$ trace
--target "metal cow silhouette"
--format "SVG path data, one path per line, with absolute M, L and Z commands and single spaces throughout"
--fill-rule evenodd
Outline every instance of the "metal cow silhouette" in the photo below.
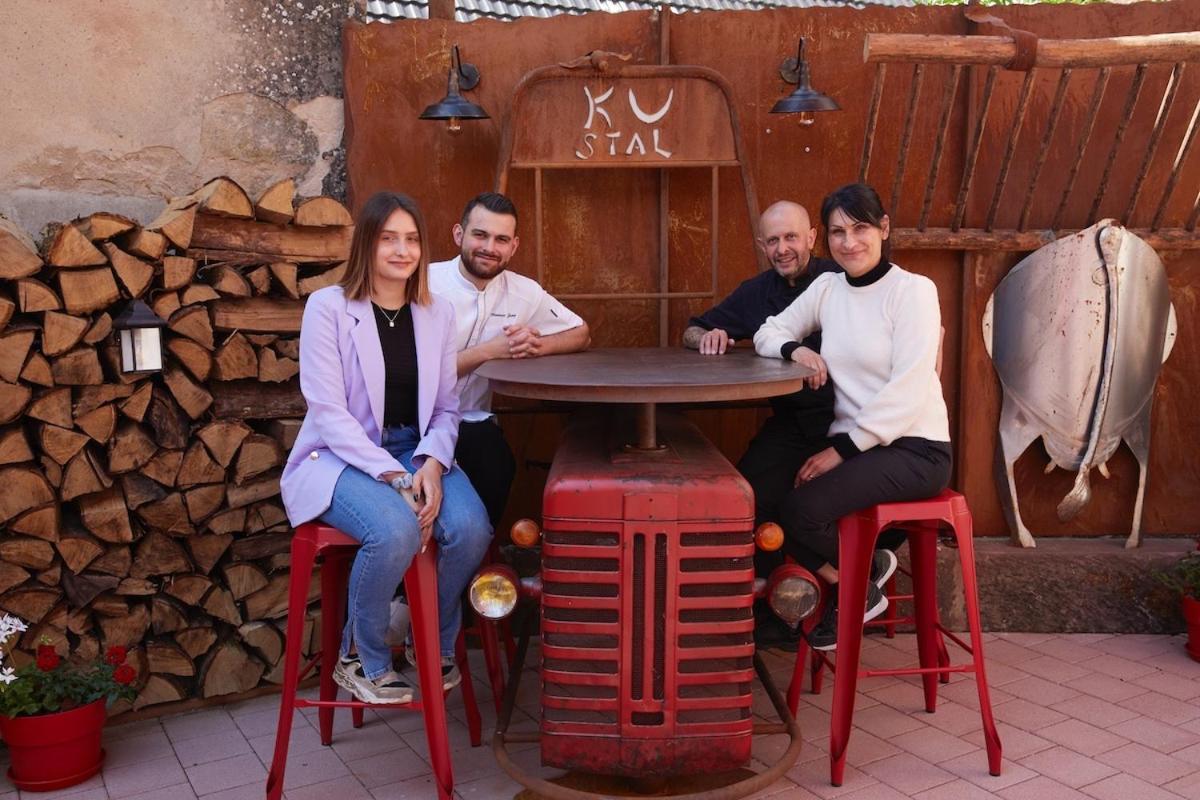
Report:
M 1151 405 L 1158 374 L 1175 341 L 1176 323 L 1163 264 L 1152 248 L 1112 220 L 1103 220 L 1087 229 L 1044 246 L 1020 262 L 1002 280 L 986 306 L 983 319 L 984 340 L 1002 385 L 1003 401 L 999 425 L 998 480 L 1007 485 L 1001 496 L 1013 535 L 1022 547 L 1035 547 L 1035 540 L 1020 518 L 1012 464 L 1039 435 L 1051 459 L 1047 472 L 1058 466 L 1078 473 L 1073 487 L 1056 508 L 1061 521 L 1071 520 L 1091 499 L 1089 472 L 1095 467 L 1107 478 L 1106 462 L 1124 440 L 1138 461 L 1139 477 L 1131 532 L 1125 547 L 1138 547 L 1148 462 Z

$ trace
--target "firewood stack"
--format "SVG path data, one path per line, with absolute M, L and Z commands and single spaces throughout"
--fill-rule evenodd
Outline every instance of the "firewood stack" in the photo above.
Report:
M 91 658 L 111 644 L 128 646 L 142 670 L 135 710 L 157 703 L 242 692 L 282 678 L 281 658 L 287 602 L 290 531 L 279 496 L 279 474 L 305 409 L 298 385 L 298 337 L 305 296 L 341 278 L 352 232 L 351 216 L 339 202 L 322 196 L 295 204 L 293 181 L 280 181 L 253 203 L 235 182 L 219 177 L 192 194 L 175 199 L 145 228 L 119 215 L 99 213 L 61 225 L 47 237 L 41 254 L 22 230 L 0 217 L 0 607 L 30 623 L 18 646 L 28 654 L 44 639 L 69 652 Z M 142 298 L 165 321 L 163 372 L 123 376 L 111 320 L 129 298 Z

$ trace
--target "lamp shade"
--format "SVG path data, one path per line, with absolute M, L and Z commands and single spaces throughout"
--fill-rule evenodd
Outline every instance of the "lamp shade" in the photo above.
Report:
M 447 82 L 447 94 L 442 100 L 430 105 L 419 115 L 419 119 L 430 120 L 486 119 L 490 116 L 478 105 L 467 100 L 461 96 L 460 87 L 469 90 L 479 83 L 479 71 L 472 64 L 461 64 L 457 44 L 452 49 Z
M 815 112 L 840 110 L 840 106 L 831 98 L 813 89 L 811 85 L 810 68 L 805 57 L 805 40 L 802 36 L 799 41 L 796 59 L 788 59 L 781 66 L 780 73 L 786 82 L 798 84 L 796 89 L 789 95 L 776 103 L 769 113 L 784 114 L 798 113 L 806 115 Z
M 142 300 L 134 299 L 113 319 L 113 327 L 120 341 L 121 355 L 121 372 L 126 373 L 135 373 L 161 370 L 163 365 L 161 329 L 167 326 L 167 322 L 160 318 Z

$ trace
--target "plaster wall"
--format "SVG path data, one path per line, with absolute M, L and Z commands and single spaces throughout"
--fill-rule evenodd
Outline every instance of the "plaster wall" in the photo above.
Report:
M 160 212 L 164 199 L 190 191 L 215 175 L 229 175 L 253 197 L 282 177 L 296 178 L 299 194 L 344 196 L 343 124 L 339 35 L 342 21 L 354 13 L 350 0 L 292 0 L 285 2 L 206 0 L 172 3 L 155 0 L 118 0 L 48 3 L 41 0 L 0 0 L 0 75 L 4 76 L 4 108 L 0 121 L 0 211 L 36 237 L 45 224 L 102 210 L 119 212 L 146 223 Z

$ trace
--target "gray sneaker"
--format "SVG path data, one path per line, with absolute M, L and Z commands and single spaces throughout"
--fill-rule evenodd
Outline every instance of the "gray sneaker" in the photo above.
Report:
M 365 675 L 360 660 L 355 656 L 347 657 L 343 656 L 339 658 L 333 672 L 333 678 L 336 683 L 363 702 L 381 704 L 395 704 L 412 702 L 414 695 L 413 688 L 402 675 L 390 670 L 374 680 L 368 679 Z
M 874 551 L 870 574 L 870 580 L 883 592 L 887 582 L 898 568 L 898 558 L 893 550 L 882 548 Z
M 441 671 L 444 690 L 450 690 L 461 683 L 461 674 L 453 656 L 441 656 Z M 410 643 L 405 645 L 405 658 L 408 664 L 414 667 L 417 666 L 414 648 Z

